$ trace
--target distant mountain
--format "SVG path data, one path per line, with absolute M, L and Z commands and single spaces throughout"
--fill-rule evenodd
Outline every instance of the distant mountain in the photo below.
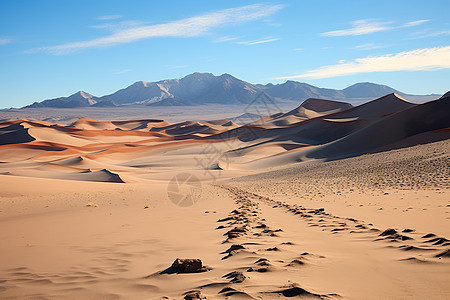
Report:
M 208 73 L 195 73 L 180 79 L 174 79 L 155 82 L 149 82 L 141 81 L 110 95 L 105 96 L 121 104 L 137 103 L 141 104 L 168 105 L 183 105 L 181 104 L 189 105 L 209 103 L 234 104 L 248 103 L 255 98 L 260 89 L 253 85 L 238 79 L 228 74 L 218 76 Z
M 149 106 L 184 106 L 188 105 L 188 106 L 192 105 L 196 105 L 195 104 L 189 101 L 181 99 L 182 98 L 173 97 L 169 97 L 157 102 L 153 102 L 146 105 Z
M 263 90 L 269 95 L 276 99 L 291 100 L 304 100 L 310 98 L 324 98 L 338 100 L 347 100 L 343 93 L 339 90 L 320 88 L 304 83 L 293 81 L 287 81 L 286 83 L 274 85 L 273 84 L 261 85 L 258 86 Z
M 345 97 L 350 98 L 359 98 L 376 97 L 380 97 L 380 95 L 385 95 L 389 94 L 394 93 L 401 95 L 406 95 L 390 87 L 385 85 L 381 85 L 368 82 L 363 82 L 361 83 L 357 83 L 342 90 Z
M 23 107 L 26 108 L 34 108 L 47 107 L 64 108 L 87 107 L 93 105 L 97 103 L 98 98 L 90 94 L 83 91 L 80 91 L 68 97 L 62 97 L 53 99 L 45 100 L 41 102 L 34 102 L 33 104 Z
M 198 105 L 214 103 L 219 104 L 247 104 L 254 100 L 263 91 L 277 101 L 301 101 L 311 98 L 323 98 L 333 100 L 355 101 L 360 100 L 371 100 L 394 92 L 402 96 L 408 95 L 387 86 L 367 82 L 354 84 L 342 90 L 329 89 L 316 87 L 308 84 L 294 81 L 288 81 L 282 84 L 253 84 L 243 81 L 228 74 L 217 76 L 210 73 L 193 73 L 181 79 L 172 79 L 153 82 L 139 81 L 112 94 L 99 97 L 95 97 L 90 94 L 81 91 L 68 97 L 64 97 L 36 102 L 24 108 L 55 107 L 61 108 L 94 106 L 105 107 L 121 105 L 141 104 L 155 106 L 171 106 Z
M 111 99 L 107 98 L 103 98 L 101 99 L 98 100 L 100 101 L 90 106 L 95 107 L 115 107 L 120 105 L 115 101 Z

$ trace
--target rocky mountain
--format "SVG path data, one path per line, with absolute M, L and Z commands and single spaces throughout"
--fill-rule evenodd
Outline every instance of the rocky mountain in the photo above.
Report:
M 41 108 L 45 107 L 62 108 L 92 107 L 112 107 L 120 105 L 113 100 L 107 97 L 98 98 L 84 91 L 80 91 L 76 93 L 67 97 L 60 97 L 58 98 L 45 100 L 41 102 L 34 102 L 34 103 L 23 108 Z
M 172 79 L 155 82 L 139 81 L 112 94 L 99 97 L 81 91 L 68 97 L 63 97 L 36 102 L 25 108 L 50 107 L 58 107 L 62 108 L 94 106 L 99 107 L 109 107 L 121 105 L 141 104 L 155 106 L 171 106 L 198 105 L 211 103 L 222 104 L 249 104 L 259 93 L 264 92 L 278 101 L 302 101 L 309 98 L 323 98 L 333 100 L 353 101 L 358 100 L 370 100 L 393 92 L 402 96 L 408 95 L 387 86 L 367 82 L 354 84 L 342 90 L 329 89 L 316 87 L 305 83 L 290 81 L 280 84 L 254 84 L 243 81 L 228 74 L 217 76 L 210 73 L 193 73 L 181 79 Z
M 93 107 L 115 107 L 120 105 L 115 101 L 111 99 L 107 98 L 102 98 L 94 104 L 90 105 Z
M 90 94 L 83 91 L 80 91 L 68 97 L 60 97 L 58 98 L 45 100 L 41 102 L 35 102 L 32 104 L 25 107 L 26 108 L 54 107 L 59 108 L 66 108 L 85 107 L 90 106 L 96 103 L 98 98 Z

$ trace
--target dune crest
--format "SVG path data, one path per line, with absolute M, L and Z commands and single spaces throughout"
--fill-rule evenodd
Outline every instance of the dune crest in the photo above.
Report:
M 204 173 L 202 180 L 215 180 L 220 175 L 232 176 L 237 172 L 253 173 L 262 170 L 315 160 L 331 160 L 393 149 L 398 147 L 447 139 L 450 123 L 447 113 L 449 109 L 449 97 L 444 96 L 437 100 L 417 105 L 408 102 L 394 92 L 361 105 L 354 107 L 349 103 L 310 98 L 291 111 L 264 117 L 249 124 L 239 125 L 228 119 L 220 119 L 208 121 L 197 120 L 174 123 L 156 119 L 117 121 L 101 121 L 85 118 L 76 121 L 69 125 L 62 125 L 39 121 L 21 120 L 0 123 L 0 172 L 16 175 L 114 182 L 122 182 L 121 173 L 133 180 L 145 180 L 173 172 L 175 168 L 180 167 L 189 170 L 209 171 Z M 33 171 L 35 162 L 39 163 L 40 169 Z M 68 174 L 68 170 L 86 173 Z M 87 170 L 94 170 L 91 175 Z

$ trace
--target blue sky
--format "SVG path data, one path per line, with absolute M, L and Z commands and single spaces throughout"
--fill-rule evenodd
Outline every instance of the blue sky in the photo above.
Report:
M 193 72 L 228 73 L 252 83 L 281 83 L 291 79 L 322 87 L 342 89 L 357 82 L 368 81 L 388 85 L 401 91 L 414 94 L 445 93 L 450 87 L 450 40 L 449 1 L 379 1 L 273 1 L 269 2 L 249 1 L 120 1 L 1 0 L 0 5 L 0 107 L 17 107 L 50 98 L 70 95 L 81 89 L 97 96 L 108 94 L 141 80 L 150 81 L 182 77 Z

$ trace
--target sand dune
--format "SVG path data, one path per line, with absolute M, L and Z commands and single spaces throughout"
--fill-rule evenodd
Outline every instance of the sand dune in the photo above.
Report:
M 286 113 L 268 116 L 250 124 L 239 126 L 226 118 L 209 121 L 186 121 L 172 124 L 158 119 L 102 122 L 91 119 L 81 119 L 67 126 L 37 121 L 22 120 L 1 123 L 0 158 L 4 163 L 0 168 L 3 173 L 10 172 L 8 163 L 24 160 L 24 167 L 27 160 L 75 167 L 82 171 L 107 169 L 117 173 L 126 172 L 128 176 L 142 177 L 144 172 L 171 172 L 178 165 L 188 169 L 201 169 L 244 170 L 250 173 L 269 168 L 310 160 L 329 160 L 395 148 L 445 139 L 450 125 L 447 120 L 448 98 L 444 96 L 438 100 L 419 105 L 410 104 L 395 94 L 391 94 L 356 107 L 347 103 L 316 99 L 308 99 L 297 108 Z M 36 173 L 14 170 L 16 174 L 57 178 L 57 174 L 43 176 L 41 172 Z M 93 176 L 89 178 L 104 178 Z
M 28 132 L 28 128 L 25 128 L 23 125 L 16 121 L 6 122 L 0 124 L 0 145 L 17 144 L 22 143 L 26 143 L 35 140 Z
M 314 149 L 312 153 L 307 155 L 310 157 L 328 158 L 333 157 L 348 157 L 376 151 L 381 147 L 388 149 L 389 145 L 415 135 L 442 129 L 450 128 L 450 120 L 447 115 L 450 110 L 450 97 L 446 97 L 401 111 L 385 118 L 337 141 L 323 146 L 319 148 Z
M 300 106 L 286 113 L 282 114 L 277 114 L 269 117 L 265 117 L 252 123 L 256 125 L 263 126 L 266 128 L 283 126 L 287 126 L 309 119 L 331 114 L 350 109 L 352 105 L 348 103 L 342 102 L 318 99 L 313 98 L 309 98 L 303 102 Z
M 449 206 L 450 134 L 450 98 L 447 92 L 441 99 L 418 105 L 408 103 L 393 93 L 354 108 L 347 103 L 310 99 L 290 112 L 265 116 L 249 124 L 239 125 L 227 119 L 185 121 L 172 123 L 157 119 L 118 121 L 100 121 L 84 118 L 67 125 L 24 119 L 0 123 L 0 271 L 0 299 L 273 299 L 288 298 L 311 299 L 444 299 L 448 297 L 450 230 Z

